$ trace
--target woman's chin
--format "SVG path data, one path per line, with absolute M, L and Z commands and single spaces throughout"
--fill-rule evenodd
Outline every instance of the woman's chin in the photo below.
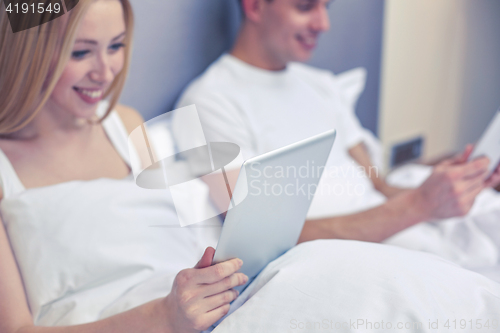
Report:
M 94 105 L 88 105 L 85 107 L 81 107 L 77 109 L 72 112 L 74 116 L 78 119 L 80 119 L 90 121 L 95 120 L 97 116 L 96 113 L 98 105 L 98 103 Z

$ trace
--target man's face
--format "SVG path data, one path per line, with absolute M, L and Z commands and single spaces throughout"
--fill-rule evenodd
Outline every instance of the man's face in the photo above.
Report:
M 329 29 L 329 19 L 327 10 L 331 0 L 273 0 L 271 1 L 263 0 L 262 18 L 259 23 L 259 28 L 263 46 L 269 54 L 271 54 L 275 61 L 284 65 L 291 61 L 297 61 L 302 62 L 308 60 L 311 56 L 313 51 L 316 47 L 319 35 Z

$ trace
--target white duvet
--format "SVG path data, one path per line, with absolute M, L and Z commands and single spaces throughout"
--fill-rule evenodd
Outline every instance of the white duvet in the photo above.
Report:
M 371 332 L 375 331 L 440 332 L 491 332 L 500 331 L 500 285 L 481 275 L 463 268 L 437 256 L 386 245 L 338 240 L 320 240 L 299 245 L 268 265 L 265 269 L 240 296 L 233 305 L 233 312 L 213 331 L 218 333 L 233 332 Z
M 390 331 L 427 332 L 500 332 L 500 285 L 493 280 L 500 281 L 499 249 L 500 241 L 500 194 L 492 190 L 485 190 L 478 197 L 473 208 L 467 216 L 439 221 L 422 223 L 395 235 L 382 244 L 335 240 L 323 240 L 301 244 L 270 264 L 232 305 L 232 313 L 216 328 L 215 332 L 311 332 L 330 331 L 335 332 Z M 391 184 L 408 187 L 418 186 L 432 172 L 429 166 L 410 165 L 392 174 L 389 178 Z M 374 201 L 366 197 L 367 206 Z
M 418 224 L 399 233 L 385 241 L 385 243 L 407 248 L 436 254 L 462 266 L 480 273 L 500 283 L 500 194 L 492 189 L 482 190 L 478 196 L 470 212 L 466 216 Z M 409 165 L 396 171 L 388 177 L 388 181 L 394 185 L 409 187 L 417 187 L 427 178 L 431 171 L 431 167 L 419 165 Z
M 232 305 L 232 313 L 216 327 L 215 332 L 363 332 L 382 331 L 435 332 L 500 332 L 500 284 L 493 280 L 500 281 L 499 249 L 500 239 L 500 194 L 492 190 L 485 190 L 478 197 L 472 211 L 465 217 L 419 224 L 392 237 L 383 244 L 336 240 L 320 240 L 299 245 L 270 264 Z M 431 169 L 425 166 L 411 165 L 396 171 L 389 179 L 392 184 L 410 187 L 418 186 L 430 173 Z

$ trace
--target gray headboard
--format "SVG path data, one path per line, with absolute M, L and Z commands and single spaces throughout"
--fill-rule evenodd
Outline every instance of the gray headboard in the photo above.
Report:
M 222 53 L 229 49 L 236 35 L 241 17 L 236 0 L 131 0 L 136 21 L 133 57 L 129 77 L 121 99 L 122 103 L 132 106 L 142 113 L 146 120 L 171 110 L 176 100 L 184 87 Z M 336 0 L 330 7 L 332 29 L 323 36 L 317 51 L 311 63 L 319 67 L 330 69 L 337 73 L 356 67 L 361 66 L 368 68 L 368 78 L 367 87 L 358 104 L 357 112 L 364 126 L 376 133 L 377 123 L 382 29 L 384 0 Z

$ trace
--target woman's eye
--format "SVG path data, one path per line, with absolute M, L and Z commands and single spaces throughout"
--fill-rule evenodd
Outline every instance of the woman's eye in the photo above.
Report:
M 123 43 L 117 43 L 112 45 L 111 44 L 110 49 L 114 51 L 118 51 L 121 48 L 125 47 L 125 44 Z
M 83 50 L 81 51 L 76 51 L 72 52 L 72 58 L 75 59 L 81 59 L 87 54 L 91 51 L 87 50 Z

